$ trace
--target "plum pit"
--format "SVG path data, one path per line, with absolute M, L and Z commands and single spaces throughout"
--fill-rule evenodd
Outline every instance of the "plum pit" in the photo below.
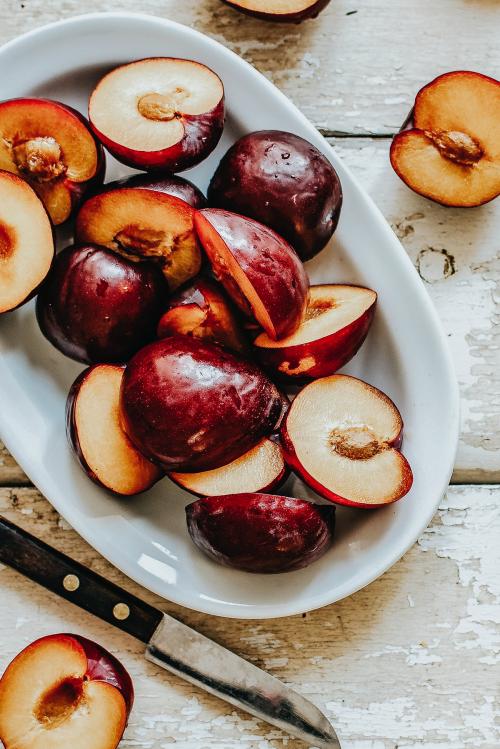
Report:
M 380 443 L 376 436 L 370 428 L 366 426 L 352 426 L 348 427 L 334 428 L 331 432 L 329 438 L 329 443 L 332 450 L 342 456 L 354 460 L 366 460 L 373 457 L 384 449 L 384 445 Z
M 66 172 L 67 167 L 64 162 L 61 147 L 54 137 L 48 136 L 44 137 L 35 137 L 12 147 L 15 162 L 20 173 L 29 178 L 38 182 L 49 182 L 59 177 Z
M 170 94 L 161 94 L 157 92 L 148 93 L 141 97 L 138 102 L 137 107 L 140 114 L 147 119 L 155 121 L 169 121 L 180 117 L 179 109 L 182 103 L 189 95 L 187 91 L 181 87 L 176 87 Z
M 16 244 L 15 239 L 16 236 L 14 228 L 5 223 L 0 221 L 0 260 L 4 260 L 11 256 Z
M 469 135 L 460 131 L 425 131 L 426 138 L 429 138 L 443 156 L 448 159 L 463 166 L 471 166 L 476 163 L 483 157 L 484 153 L 480 145 Z
M 35 718 L 47 729 L 52 729 L 56 728 L 69 718 L 78 707 L 83 698 L 83 680 L 79 678 L 67 678 L 48 690 L 43 694 L 35 707 L 34 712 Z

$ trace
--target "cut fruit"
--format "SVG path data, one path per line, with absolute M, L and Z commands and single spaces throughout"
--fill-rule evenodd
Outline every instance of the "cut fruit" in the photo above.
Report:
M 97 143 L 84 117 L 74 109 L 55 101 L 32 98 L 21 98 L 0 102 L 0 169 L 4 169 L 26 179 L 42 200 L 54 224 L 58 225 L 67 220 L 87 190 L 102 182 L 105 167 L 102 146 Z
M 78 635 L 58 634 L 44 637 L 27 646 L 8 666 L 0 681 L 0 740 L 7 749 L 90 749 L 116 749 L 123 734 L 133 702 L 133 686 L 129 675 L 121 663 L 101 646 Z
M 215 496 L 245 492 L 269 492 L 281 485 L 287 477 L 287 468 L 284 460 L 282 450 L 278 442 L 265 438 L 253 448 L 229 464 L 213 470 L 196 473 L 172 473 L 168 476 L 184 489 L 198 496 Z
M 173 172 L 181 171 L 197 164 L 209 155 L 220 139 L 224 123 L 224 89 L 221 80 L 211 69 L 200 63 L 189 60 L 161 57 L 140 60 L 118 67 L 103 77 L 91 95 L 89 105 L 89 119 L 98 138 L 117 159 L 130 166 L 145 170 L 162 169 Z
M 456 71 L 442 75 L 423 88 L 417 95 L 412 115 L 409 120 L 410 129 L 403 130 L 393 140 L 391 147 L 391 163 L 398 176 L 414 191 L 444 205 L 466 207 L 481 205 L 500 195 L 500 81 L 469 71 Z
M 50 275 L 37 297 L 36 312 L 39 325 L 43 334 L 56 348 L 69 357 L 86 363 L 125 362 L 141 347 L 154 340 L 158 321 L 168 296 L 167 284 L 161 270 L 153 263 L 133 263 L 100 245 L 69 246 L 57 255 Z
M 6 171 L 0 171 L 0 314 L 16 308 L 33 296 L 51 268 L 55 252 L 52 228 L 48 215 L 42 203 L 30 186 L 20 178 Z
M 200 339 L 214 342 L 230 350 L 242 353 L 248 351 L 248 345 L 240 328 L 239 322 L 228 300 L 215 283 L 203 278 L 198 278 L 187 288 L 179 292 L 170 299 L 168 310 L 163 315 L 158 326 L 158 337 L 163 338 L 178 334 L 185 334 Z
M 308 289 L 308 279 L 303 264 L 291 246 L 281 237 L 272 230 L 254 220 L 220 209 L 205 209 L 196 213 L 195 224 L 196 230 L 216 276 L 233 300 L 248 317 L 256 320 L 272 339 L 279 339 L 294 332 L 299 325 L 305 313 Z
M 201 253 L 193 225 L 194 209 L 181 199 L 162 192 L 137 188 L 123 188 L 104 192 L 94 196 L 85 202 L 78 214 L 76 224 L 76 240 L 81 243 L 95 243 L 106 247 L 134 262 L 147 260 L 156 263 L 161 267 L 171 291 L 196 275 L 201 267 Z
M 165 175 L 143 174 L 135 174 L 130 177 L 114 182 L 106 184 L 106 189 L 115 189 L 124 187 L 148 189 L 165 193 L 178 198 L 184 201 L 194 208 L 199 209 L 206 207 L 207 201 L 200 189 L 190 181 L 177 175 Z
M 281 573 L 304 568 L 324 555 L 332 543 L 335 523 L 335 508 L 331 506 L 318 506 L 304 500 L 281 496 L 253 493 L 239 493 L 200 499 L 186 507 L 188 530 L 194 544 L 204 553 L 219 564 L 254 573 Z
M 186 336 L 174 336 L 149 345 L 137 353 L 126 367 L 121 390 L 121 406 L 124 428 L 138 449 L 145 455 L 170 472 L 206 471 L 226 465 L 252 448 L 265 436 L 272 434 L 280 422 L 287 403 L 276 387 L 258 368 L 215 345 Z
M 339 504 L 365 508 L 374 508 L 396 501 L 409 492 L 413 480 L 411 468 L 399 449 L 402 440 L 403 422 L 395 404 L 381 391 L 356 378 L 343 375 L 335 375 L 311 382 L 297 395 L 290 408 L 281 430 L 282 443 L 287 461 L 306 483 L 320 495 Z
M 291 22 L 298 23 L 304 20 L 317 17 L 320 12 L 329 4 L 330 0 L 224 0 L 225 3 L 237 10 L 260 19 L 279 22 Z
M 120 390 L 124 371 L 122 367 L 104 364 L 92 367 L 84 371 L 77 379 L 73 385 L 68 396 L 66 408 L 66 418 L 68 439 L 82 467 L 92 480 L 115 494 L 128 496 L 137 494 L 147 490 L 163 476 L 161 470 L 137 451 L 121 427 L 120 406 Z
M 257 357 L 265 367 L 277 377 L 301 381 L 331 375 L 347 363 L 357 352 L 365 339 L 372 322 L 376 306 L 377 294 L 369 289 L 353 286 L 333 285 L 319 285 L 310 287 L 309 297 L 305 316 L 298 329 L 291 335 L 276 342 L 265 333 L 258 335 L 254 342 L 254 350 Z

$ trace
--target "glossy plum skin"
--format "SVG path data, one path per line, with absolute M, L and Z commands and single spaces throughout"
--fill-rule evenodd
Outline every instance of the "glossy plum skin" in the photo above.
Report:
M 219 261 L 221 248 L 224 244 L 268 314 L 270 325 L 265 331 L 274 339 L 279 339 L 295 331 L 303 317 L 306 307 L 309 282 L 302 262 L 289 243 L 271 229 L 256 221 L 225 210 L 209 208 L 195 213 L 195 227 L 200 241 L 210 261 L 215 275 L 238 306 L 251 318 L 255 318 L 263 325 L 255 309 L 254 300 L 248 298 L 242 306 L 240 290 L 235 295 L 235 280 L 230 269 Z
M 133 175 L 127 178 L 109 183 L 105 186 L 105 189 L 129 188 L 137 188 L 148 189 L 168 194 L 183 200 L 194 208 L 199 209 L 206 207 L 207 201 L 200 189 L 190 181 L 176 175 L 143 173 Z
M 124 699 L 128 716 L 132 708 L 134 700 L 134 693 L 133 684 L 130 676 L 125 668 L 117 658 L 100 645 L 80 635 L 64 635 L 71 637 L 79 643 L 85 652 L 88 662 L 87 676 L 89 680 L 96 680 L 103 681 L 110 684 L 120 691 Z
M 231 2 L 231 0 L 222 0 L 229 6 L 247 15 L 252 16 L 261 20 L 265 20 L 275 22 L 296 23 L 300 23 L 305 20 L 316 18 L 322 10 L 329 6 L 330 0 L 317 0 L 304 10 L 293 13 L 284 14 L 268 13 L 250 10 L 240 7 L 237 2 Z
M 333 234 L 337 226 L 342 206 L 342 190 L 340 180 L 332 165 L 318 149 L 307 141 L 291 133 L 266 129 L 245 135 L 232 146 L 222 159 L 211 181 L 208 191 L 209 204 L 248 216 L 270 227 L 288 241 L 304 261 L 310 259 L 323 249 Z
M 197 547 L 215 561 L 223 565 L 254 573 L 272 573 L 285 572 L 304 568 L 321 557 L 332 544 L 335 521 L 335 507 L 315 505 L 304 500 L 275 495 L 252 493 L 243 493 L 200 499 L 186 507 L 187 524 L 190 536 Z
M 259 369 L 213 344 L 199 341 L 187 336 L 174 336 L 149 345 L 138 352 L 127 365 L 121 387 L 121 404 L 123 427 L 139 451 L 168 471 L 201 471 L 220 467 L 234 460 L 255 445 L 262 437 L 272 433 L 282 418 L 285 407 L 284 399 L 275 386 Z
M 93 245 L 69 246 L 56 257 L 52 270 L 37 298 L 36 311 L 38 323 L 43 334 L 56 348 L 69 357 L 85 363 L 125 362 L 142 346 L 154 339 L 156 326 L 168 295 L 166 282 L 160 270 L 152 264 L 146 263 L 137 264 L 115 254 L 106 248 Z

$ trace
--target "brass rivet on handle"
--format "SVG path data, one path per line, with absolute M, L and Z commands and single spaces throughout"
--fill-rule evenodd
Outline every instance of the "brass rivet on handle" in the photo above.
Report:
M 80 585 L 80 580 L 75 574 L 69 574 L 64 577 L 63 582 L 63 586 L 67 591 L 72 592 L 76 591 Z
M 116 619 L 122 621 L 128 618 L 130 614 L 130 609 L 128 605 L 124 603 L 119 603 L 114 606 L 113 610 L 113 614 Z

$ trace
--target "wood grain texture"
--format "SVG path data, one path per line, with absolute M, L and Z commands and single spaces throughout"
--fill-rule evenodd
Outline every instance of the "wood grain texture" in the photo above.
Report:
M 161 607 L 294 686 L 323 709 L 338 728 L 347 749 L 498 749 L 500 738 L 498 718 L 498 665 L 500 661 L 500 491 L 498 487 L 451 487 L 432 523 L 414 548 L 382 578 L 349 599 L 304 616 L 260 622 L 221 619 L 192 612 L 164 603 L 123 576 L 77 536 L 34 489 L 0 490 L 0 514 L 156 606 Z M 138 642 L 36 586 L 8 568 L 0 570 L 2 598 L 0 624 L 0 672 L 17 651 L 39 635 L 70 630 L 100 642 L 123 660 L 133 677 L 137 694 L 136 704 L 121 748 L 166 749 L 173 745 L 181 749 L 299 749 L 304 745 L 200 692 L 142 660 L 143 647 Z

